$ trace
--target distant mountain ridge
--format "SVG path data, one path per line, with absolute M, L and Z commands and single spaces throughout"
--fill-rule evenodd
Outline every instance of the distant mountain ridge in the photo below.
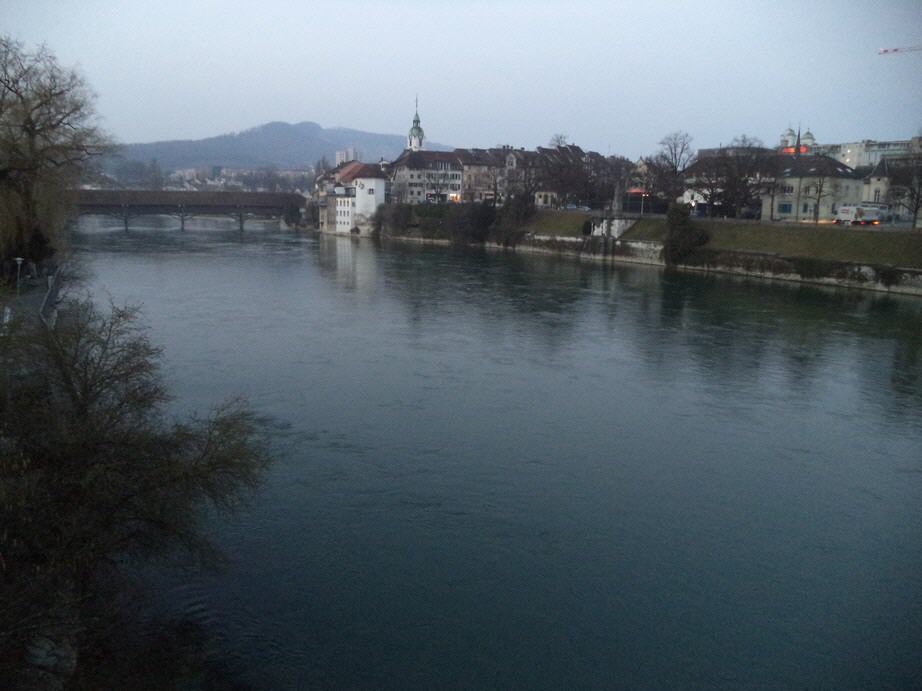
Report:
M 346 128 L 325 128 L 314 122 L 306 121 L 298 123 L 271 122 L 237 133 L 232 133 L 196 140 L 176 140 L 126 144 L 118 152 L 126 159 L 147 162 L 155 158 L 163 170 L 218 166 L 248 168 L 272 167 L 283 168 L 307 168 L 325 156 L 330 163 L 335 163 L 335 152 L 350 147 L 357 149 L 363 162 L 375 162 L 381 159 L 393 160 L 405 149 L 406 136 L 372 133 Z M 433 150 L 452 150 L 450 146 L 426 142 L 426 148 Z

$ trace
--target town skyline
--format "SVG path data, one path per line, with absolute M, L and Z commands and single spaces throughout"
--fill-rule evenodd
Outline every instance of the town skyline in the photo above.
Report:
M 434 144 L 439 150 L 500 148 L 507 145 L 513 148 L 532 149 L 544 146 L 554 145 L 553 138 L 561 135 L 565 137 L 567 144 L 574 144 L 583 148 L 607 155 L 623 155 L 635 161 L 652 153 L 659 147 L 660 141 L 654 142 L 646 153 L 642 153 L 635 157 L 628 156 L 619 151 L 601 151 L 585 145 L 565 132 L 556 131 L 548 134 L 546 140 L 526 145 L 510 144 L 505 142 L 483 143 L 475 143 L 467 146 L 455 145 L 450 141 L 441 141 Z M 155 144 L 177 141 L 186 141 L 197 142 L 207 139 L 230 135 L 237 135 L 259 129 L 280 122 L 285 125 L 295 126 L 307 123 L 319 126 L 326 131 L 335 130 L 355 131 L 363 134 L 384 137 L 406 137 L 405 132 L 386 132 L 378 130 L 361 130 L 344 125 L 326 125 L 310 120 L 298 122 L 277 121 L 261 123 L 235 131 L 215 133 L 201 138 L 187 139 L 180 138 L 139 142 L 119 142 L 132 145 Z M 776 132 L 763 136 L 759 133 L 743 132 L 727 136 L 725 140 L 705 143 L 697 140 L 692 132 L 688 132 L 693 138 L 694 150 L 718 148 L 729 146 L 734 138 L 744 134 L 751 138 L 756 137 L 766 148 L 777 148 L 780 139 L 787 130 L 800 131 L 804 134 L 822 132 L 822 127 L 805 126 L 797 122 L 789 122 Z M 827 138 L 816 137 L 817 141 L 824 145 L 869 141 L 899 141 L 922 135 L 922 126 L 916 131 L 910 131 L 903 135 L 890 138 L 878 137 L 871 133 L 862 133 L 850 139 L 833 141 Z M 423 148 L 428 148 L 430 139 L 427 135 Z M 359 154 L 365 154 L 360 147 L 353 147 Z M 661 139 L 673 132 L 664 132 Z
M 922 5 L 894 0 L 884 8 L 843 7 L 836 3 L 757 5 L 726 3 L 704 9 L 684 2 L 602 8 L 589 3 L 501 3 L 490 8 L 475 1 L 463 16 L 445 6 L 400 1 L 383 8 L 360 2 L 345 34 L 334 30 L 345 17 L 332 7 L 310 8 L 280 1 L 258 9 L 236 3 L 167 3 L 152 9 L 142 4 L 98 1 L 71 7 L 45 2 L 0 7 L 0 12 L 13 37 L 30 45 L 45 43 L 64 64 L 76 65 L 95 90 L 103 126 L 122 143 L 193 139 L 246 130 L 261 123 L 314 121 L 329 126 L 400 135 L 407 130 L 416 97 L 428 138 L 463 148 L 504 144 L 529 148 L 546 144 L 555 132 L 588 149 L 635 158 L 652 152 L 665 134 L 681 129 L 693 135 L 696 148 L 719 146 L 744 133 L 770 144 L 788 127 L 811 129 L 820 142 L 903 139 L 920 133 L 922 98 L 915 86 L 921 53 L 878 55 L 878 49 L 918 44 Z M 349 45 L 370 47 L 357 66 L 349 62 Z M 87 33 L 83 20 L 91 16 L 94 30 Z

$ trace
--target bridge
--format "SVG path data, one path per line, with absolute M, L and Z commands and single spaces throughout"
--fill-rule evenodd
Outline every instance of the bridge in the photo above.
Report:
M 110 215 L 122 219 L 127 233 L 130 218 L 148 215 L 167 215 L 177 217 L 184 231 L 186 219 L 197 216 L 229 216 L 238 220 L 242 232 L 246 218 L 280 218 L 293 225 L 300 219 L 307 200 L 302 195 L 294 193 L 242 192 L 120 190 L 97 190 L 81 189 L 73 191 L 78 215 Z

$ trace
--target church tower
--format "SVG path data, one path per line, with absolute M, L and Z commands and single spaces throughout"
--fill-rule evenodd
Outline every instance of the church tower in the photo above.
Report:
M 418 151 L 423 148 L 424 132 L 420 125 L 420 118 L 418 112 L 418 97 L 416 103 L 416 110 L 412 126 L 409 132 L 407 140 L 407 149 L 414 151 Z

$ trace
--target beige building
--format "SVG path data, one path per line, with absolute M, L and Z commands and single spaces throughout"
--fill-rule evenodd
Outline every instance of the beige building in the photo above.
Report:
M 464 201 L 473 202 L 484 202 L 495 201 L 500 204 L 506 196 L 506 157 L 503 149 L 455 149 L 462 166 L 462 196 Z
M 780 154 L 776 162 L 778 174 L 773 179 L 773 184 L 766 185 L 762 198 L 762 220 L 793 221 L 793 222 L 808 221 L 830 222 L 834 220 L 840 206 L 861 202 L 864 191 L 864 182 L 852 168 L 824 155 L 794 155 Z
M 415 150 L 407 149 L 392 163 L 391 198 L 394 202 L 415 204 L 430 203 L 458 202 L 462 201 L 463 165 L 457 154 L 453 152 Z

